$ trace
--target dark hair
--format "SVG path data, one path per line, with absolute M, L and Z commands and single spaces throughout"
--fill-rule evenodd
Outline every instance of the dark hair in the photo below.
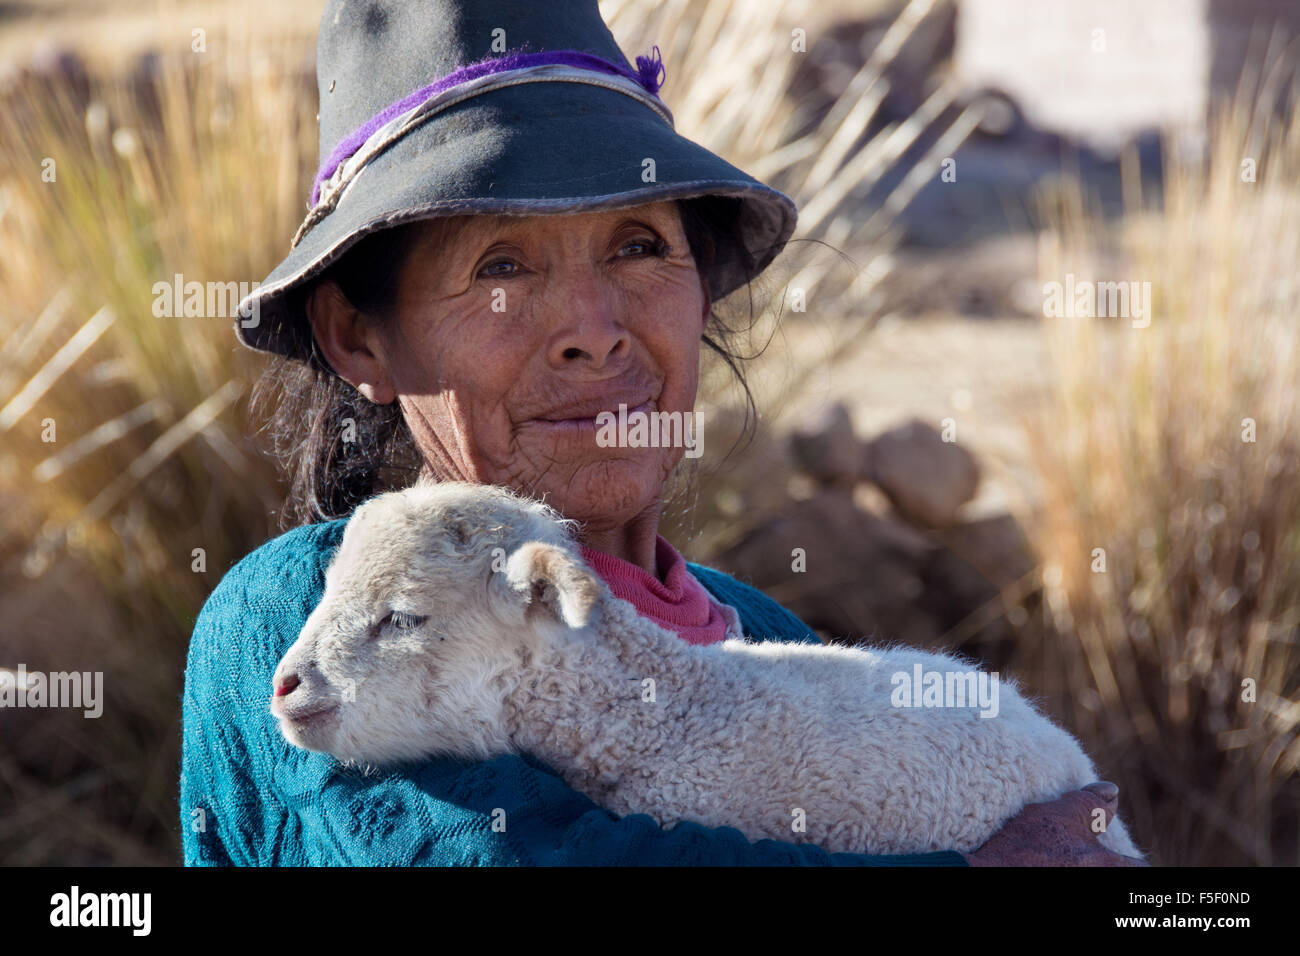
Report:
M 310 284 L 289 294 L 288 313 L 300 318 L 283 339 L 294 353 L 309 356 L 306 360 L 273 355 L 254 389 L 251 408 L 254 418 L 266 421 L 260 431 L 269 452 L 278 460 L 290 483 L 280 522 L 282 528 L 345 516 L 374 493 L 411 485 L 424 465 L 398 404 L 373 404 L 334 372 L 317 348 L 304 309 Z M 418 230 L 427 224 L 419 220 L 377 231 L 363 238 L 316 280 L 334 280 L 353 307 L 381 322 L 394 311 L 397 281 Z M 738 220 L 741 201 L 732 197 L 708 196 L 677 201 L 683 228 L 698 269 L 705 275 L 724 261 L 739 259 L 747 274 L 753 274 L 752 254 L 741 240 Z M 749 438 L 757 412 L 740 363 L 748 358 L 733 351 L 732 342 L 739 330 L 731 327 L 714 306 L 703 342 L 729 366 L 743 391 L 747 403 L 741 437 Z M 750 324 L 754 315 L 753 291 L 747 288 Z

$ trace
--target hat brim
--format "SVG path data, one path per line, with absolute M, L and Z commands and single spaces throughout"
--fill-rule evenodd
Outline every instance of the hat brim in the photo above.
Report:
M 294 313 L 292 292 L 321 273 L 366 234 L 413 220 L 476 213 L 518 215 L 557 214 L 625 207 L 658 201 L 712 195 L 733 196 L 739 200 L 736 226 L 747 255 L 723 258 L 707 278 L 715 302 L 751 280 L 777 256 L 794 231 L 798 211 L 789 196 L 761 183 L 675 131 L 647 107 L 620 92 L 584 84 L 551 82 L 505 87 L 462 102 L 406 134 L 371 161 L 346 188 L 337 205 L 242 302 L 234 325 L 240 341 L 252 348 L 296 357 L 290 342 L 302 342 L 302 336 L 286 334 L 288 324 L 306 321 Z M 655 181 L 644 182 L 645 159 L 653 159 Z

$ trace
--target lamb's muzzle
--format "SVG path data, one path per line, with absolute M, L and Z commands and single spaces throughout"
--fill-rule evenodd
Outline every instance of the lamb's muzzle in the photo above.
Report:
M 614 597 L 584 563 L 568 527 L 547 507 L 489 486 L 447 482 L 381 495 L 359 507 L 326 574 L 325 595 L 275 672 L 272 707 L 289 742 L 351 761 L 381 765 L 440 756 L 484 759 L 504 753 L 529 752 L 548 763 L 567 783 L 618 814 L 647 813 L 666 826 L 680 820 L 738 828 L 749 837 L 816 843 L 831 851 L 893 853 L 976 849 L 1027 803 L 1049 800 L 1097 779 L 1096 771 L 1074 738 L 1037 713 L 1008 681 L 1000 683 L 995 717 L 966 706 L 914 707 L 900 700 L 898 674 L 967 672 L 971 668 L 956 659 L 903 647 L 880 650 L 730 640 L 706 647 L 690 646 Z M 1112 850 L 1140 857 L 1118 818 L 1099 839 Z

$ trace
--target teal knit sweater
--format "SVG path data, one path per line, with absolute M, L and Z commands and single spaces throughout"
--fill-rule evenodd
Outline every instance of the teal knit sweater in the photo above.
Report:
M 568 787 L 554 771 L 532 756 L 504 756 L 481 762 L 437 758 L 381 774 L 345 767 L 328 755 L 299 750 L 285 742 L 269 709 L 271 675 L 323 594 L 325 569 L 340 541 L 347 518 L 297 528 L 264 544 L 229 571 L 208 599 L 195 625 L 185 675 L 180 811 L 184 860 L 189 865 L 804 865 L 861 866 L 966 865 L 957 852 L 902 856 L 827 853 L 814 845 L 770 840 L 751 842 L 733 827 L 710 828 L 685 821 L 665 830 L 643 813 L 620 818 Z M 760 592 L 716 570 L 688 562 L 689 569 L 715 598 L 738 609 L 745 634 L 753 640 L 818 641 L 804 623 Z

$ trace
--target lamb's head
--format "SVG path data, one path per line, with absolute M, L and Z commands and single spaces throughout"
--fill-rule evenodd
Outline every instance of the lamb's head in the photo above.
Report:
M 607 590 L 582 561 L 570 527 L 551 508 L 492 486 L 445 482 L 379 495 L 359 507 L 348 523 L 339 548 L 325 575 L 325 594 L 275 671 L 271 709 L 290 743 L 360 763 L 380 765 L 438 755 L 483 759 L 511 750 L 501 723 L 502 702 L 524 665 L 548 643 L 587 639 Z

